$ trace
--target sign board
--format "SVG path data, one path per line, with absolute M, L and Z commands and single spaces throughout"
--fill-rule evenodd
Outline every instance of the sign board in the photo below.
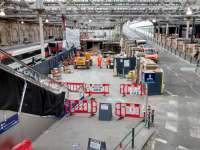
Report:
M 155 81 L 155 73 L 144 73 L 143 76 L 143 82 L 146 83 L 154 83 Z
M 18 114 L 16 114 L 8 118 L 4 121 L 0 123 L 0 134 L 4 133 L 6 131 L 12 127 L 18 124 L 19 122 L 19 118 Z
M 97 140 L 98 139 L 89 138 L 88 145 L 88 146 L 87 150 L 107 150 L 106 145 L 107 144 L 103 141 Z
M 102 104 L 101 106 L 101 110 L 108 110 L 108 105 L 106 104 Z
M 124 67 L 130 67 L 130 60 L 124 60 Z
M 103 92 L 104 90 L 104 89 L 102 85 L 103 84 L 92 84 L 90 88 L 91 92 Z
M 99 120 L 104 121 L 111 121 L 112 119 L 112 107 L 111 103 L 99 103 Z
M 129 88 L 130 94 L 131 95 L 141 95 L 142 93 L 141 89 L 141 85 L 136 85 L 138 86 L 132 86 Z

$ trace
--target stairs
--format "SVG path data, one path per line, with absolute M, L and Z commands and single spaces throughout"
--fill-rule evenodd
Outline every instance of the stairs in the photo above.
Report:
M 57 94 L 64 92 L 68 92 L 67 91 L 66 87 L 65 87 L 56 81 L 51 78 L 50 78 L 45 75 L 40 73 L 29 66 L 28 66 L 23 62 L 18 60 L 14 57 L 13 57 L 8 53 L 3 50 L 0 49 L 0 55 L 2 55 L 6 57 L 11 60 L 12 60 L 13 63 L 17 63 L 18 67 L 19 65 L 20 67 L 21 68 L 16 70 L 10 67 L 9 66 L 2 63 L 0 63 L 0 69 L 1 69 L 14 75 L 24 80 L 32 83 L 40 87 L 45 88 L 45 89 L 54 93 Z

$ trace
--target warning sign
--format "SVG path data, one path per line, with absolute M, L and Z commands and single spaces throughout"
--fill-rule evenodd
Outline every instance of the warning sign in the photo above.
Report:
M 103 84 L 92 84 L 90 88 L 90 91 L 93 92 L 103 92 L 104 90 L 103 86 L 101 85 Z
M 138 86 L 133 86 L 129 87 L 130 95 L 141 95 L 141 91 L 142 93 L 141 89 L 141 85 L 136 85 Z

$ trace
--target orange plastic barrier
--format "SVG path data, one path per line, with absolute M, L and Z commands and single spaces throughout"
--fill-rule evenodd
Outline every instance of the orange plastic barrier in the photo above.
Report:
M 13 150 L 32 150 L 32 141 L 29 139 L 25 139 L 23 142 L 18 144 L 11 149 Z
M 86 113 L 91 114 L 91 116 L 95 115 L 97 112 L 97 103 L 96 101 L 92 99 L 93 100 L 66 100 L 65 105 L 66 109 L 66 113 L 74 114 L 77 113 Z
M 110 85 L 111 84 L 86 84 L 85 89 L 86 89 L 85 93 L 90 95 L 95 94 L 100 94 L 104 95 L 104 96 L 109 94 L 110 92 L 110 87 L 109 89 Z
M 127 103 L 116 103 L 115 106 L 115 115 L 120 117 L 121 118 L 127 117 L 138 118 L 143 118 L 144 116 L 144 114 L 141 114 L 141 104 Z
M 138 95 L 142 96 L 146 94 L 145 93 L 143 89 L 144 84 L 143 86 L 143 84 L 138 84 L 134 83 L 132 84 L 120 84 L 120 94 L 124 95 L 122 96 L 131 95 Z

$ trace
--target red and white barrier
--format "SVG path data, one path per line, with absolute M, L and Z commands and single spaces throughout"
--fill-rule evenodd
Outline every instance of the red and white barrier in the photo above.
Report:
M 138 95 L 142 96 L 145 95 L 145 92 L 143 88 L 145 86 L 142 84 L 138 84 L 135 83 L 131 84 L 120 84 L 120 94 L 124 95 L 122 96 L 131 95 Z
M 86 113 L 91 114 L 91 116 L 95 115 L 97 112 L 97 102 L 94 100 L 66 100 L 65 105 L 66 109 L 66 113 L 74 114 L 77 113 Z
M 73 92 L 78 93 L 85 90 L 85 84 L 80 82 L 81 83 L 75 82 L 63 82 L 64 85 L 67 86 L 67 87 L 69 91 L 69 92 Z
M 32 141 L 29 139 L 25 139 L 23 142 L 18 144 L 11 149 L 13 150 L 33 150 L 32 147 Z
M 141 113 L 142 106 L 140 105 L 142 104 L 127 103 L 116 103 L 115 106 L 115 115 L 119 117 L 120 118 L 128 117 L 135 118 L 143 118 L 144 116 L 145 115 Z
M 109 94 L 110 92 L 110 84 L 86 84 L 86 89 L 85 93 L 90 95 L 95 94 L 100 94 L 104 95 L 104 96 Z

